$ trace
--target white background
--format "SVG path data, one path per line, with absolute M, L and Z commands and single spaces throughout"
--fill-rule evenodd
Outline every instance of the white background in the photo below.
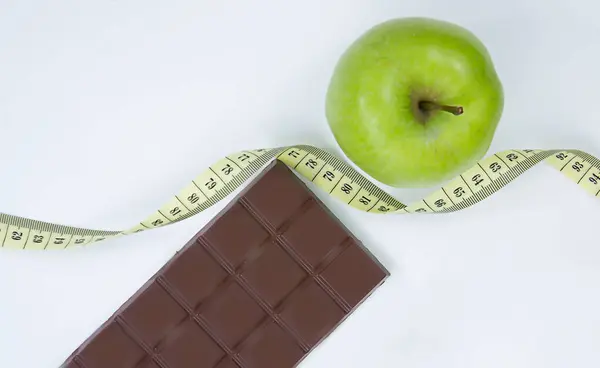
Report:
M 306 143 L 337 151 L 323 114 L 324 96 L 334 64 L 347 45 L 368 28 L 389 18 L 419 15 L 451 20 L 473 30 L 489 48 L 505 88 L 506 108 L 490 152 L 514 148 L 577 148 L 600 155 L 599 83 L 600 47 L 596 0 L 481 1 L 477 0 L 361 0 L 95 1 L 0 1 L 0 212 L 66 224 L 97 228 L 124 229 L 146 217 L 208 166 L 226 154 L 249 148 Z M 483 202 L 458 214 L 437 216 L 368 216 L 319 194 L 393 273 L 387 283 L 304 361 L 301 367 L 461 368 L 502 367 L 597 367 L 600 363 L 600 250 L 597 231 L 600 202 L 543 164 Z M 38 253 L 2 250 L 0 254 L 0 367 L 55 368 L 186 241 L 225 204 L 221 202 L 211 210 L 179 224 L 79 250 Z M 390 191 L 404 201 L 413 201 L 434 188 Z

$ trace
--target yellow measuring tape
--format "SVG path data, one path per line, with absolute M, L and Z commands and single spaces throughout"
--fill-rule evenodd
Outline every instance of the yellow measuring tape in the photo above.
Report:
M 600 159 L 579 150 L 508 150 L 488 156 L 469 169 L 423 199 L 409 205 L 405 205 L 371 182 L 345 162 L 323 150 L 309 145 L 298 145 L 267 149 L 247 150 L 228 155 L 211 166 L 153 214 L 131 228 L 123 231 L 109 231 L 74 227 L 51 223 L 0 213 L 0 245 L 5 248 L 28 249 L 66 249 L 164 226 L 181 221 L 201 212 L 227 197 L 271 160 L 277 159 L 283 162 L 317 187 L 356 209 L 371 213 L 387 214 L 396 213 L 446 213 L 464 209 L 481 201 L 503 187 L 535 165 L 543 161 L 549 164 L 596 198 L 600 192 Z

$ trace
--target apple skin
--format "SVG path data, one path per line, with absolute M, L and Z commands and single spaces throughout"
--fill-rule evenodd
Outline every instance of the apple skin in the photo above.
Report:
M 396 18 L 376 25 L 355 40 L 341 56 L 333 72 L 326 95 L 326 117 L 335 139 L 346 156 L 363 171 L 381 183 L 394 187 L 429 187 L 453 178 L 474 165 L 487 153 L 504 107 L 503 89 L 488 51 L 476 36 L 462 27 L 445 21 L 427 18 Z M 457 116 L 444 111 L 436 111 L 424 117 L 423 112 L 417 108 L 418 102 L 427 100 L 446 105 L 463 107 L 463 113 Z

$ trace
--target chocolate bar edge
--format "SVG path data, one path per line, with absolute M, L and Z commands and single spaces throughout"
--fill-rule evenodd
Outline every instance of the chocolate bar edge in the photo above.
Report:
M 136 290 L 136 292 L 129 297 L 121 304 L 119 308 L 115 311 L 82 342 L 65 360 L 58 368 L 66 368 L 83 349 L 102 331 L 109 325 L 114 322 L 115 318 L 120 314 L 137 299 L 140 295 L 144 293 L 151 284 L 156 281 L 157 277 L 162 274 L 165 270 L 181 256 L 183 252 L 197 242 L 198 238 L 208 229 L 225 213 L 233 207 L 240 198 L 250 190 L 253 186 L 259 182 L 261 178 L 274 168 L 276 161 L 272 161 L 261 170 L 249 184 L 236 195 L 212 218 L 185 243 L 164 264 L 155 271 L 153 275 Z
M 355 244 L 363 250 L 375 264 L 377 264 L 383 274 L 382 279 L 340 320 L 317 342 L 313 346 L 296 364 L 296 366 L 309 356 L 312 351 L 318 348 L 325 339 L 326 339 L 388 279 L 390 275 L 389 271 L 355 235 L 322 201 L 307 185 L 299 176 L 284 163 L 278 160 L 274 160 L 262 168 L 261 172 L 256 175 L 248 185 L 232 198 L 229 202 L 185 243 L 177 250 L 173 256 L 154 272 L 152 276 L 137 289 L 136 292 L 129 297 L 99 326 L 66 358 L 59 368 L 68 368 L 69 364 L 74 362 L 78 367 L 76 356 L 88 345 L 93 341 L 95 337 L 109 325 L 114 322 L 116 318 L 142 294 L 146 291 L 151 284 L 170 266 L 180 257 L 185 250 L 196 244 L 198 239 L 208 230 L 213 226 L 215 222 L 232 208 L 246 194 L 266 175 L 278 165 L 282 166 L 291 173 L 294 179 L 306 190 L 310 193 L 314 201 L 351 237 Z

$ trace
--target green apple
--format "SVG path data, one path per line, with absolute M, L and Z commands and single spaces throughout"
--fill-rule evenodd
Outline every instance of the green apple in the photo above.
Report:
M 346 156 L 367 174 L 382 183 L 395 187 L 424 187 L 436 185 L 459 174 L 473 165 L 484 156 L 489 148 L 502 113 L 504 102 L 503 88 L 487 49 L 473 33 L 451 22 L 425 18 L 400 18 L 386 21 L 368 30 L 352 43 L 340 58 L 333 72 L 326 97 L 326 117 L 335 139 Z

